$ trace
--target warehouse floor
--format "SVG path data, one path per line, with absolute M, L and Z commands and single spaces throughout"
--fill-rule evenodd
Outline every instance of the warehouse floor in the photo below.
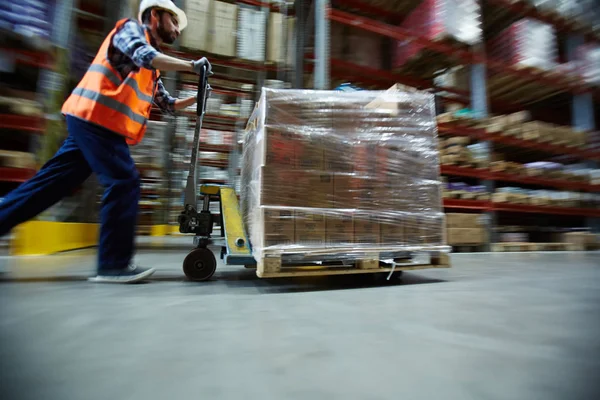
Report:
M 84 280 L 94 268 L 93 249 L 49 257 L 15 258 L 3 257 L 0 263 L 5 270 L 0 285 L 0 398 L 9 399 L 105 400 L 110 399 L 351 399 L 592 399 L 600 396 L 600 253 L 494 254 L 454 254 L 454 267 L 447 270 L 422 270 L 404 274 L 403 281 L 363 280 L 360 276 L 293 280 L 260 280 L 243 268 L 220 267 L 212 283 L 185 282 L 180 269 L 185 250 L 140 250 L 138 262 L 159 268 L 151 283 L 129 286 L 91 284 Z

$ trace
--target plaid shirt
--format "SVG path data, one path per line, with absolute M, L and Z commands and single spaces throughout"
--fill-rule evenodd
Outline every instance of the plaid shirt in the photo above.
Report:
M 114 35 L 111 46 L 109 46 L 108 57 L 112 66 L 120 73 L 122 79 L 125 79 L 130 72 L 137 71 L 141 68 L 154 69 L 151 64 L 153 60 L 159 52 L 157 42 L 151 36 L 151 43 L 148 43 L 145 36 L 145 31 L 147 27 L 141 25 L 134 20 L 130 20 L 124 24 Z M 176 99 L 170 96 L 163 84 L 160 77 L 157 82 L 157 91 L 154 97 L 154 103 L 164 112 L 171 114 L 175 114 L 174 104 Z

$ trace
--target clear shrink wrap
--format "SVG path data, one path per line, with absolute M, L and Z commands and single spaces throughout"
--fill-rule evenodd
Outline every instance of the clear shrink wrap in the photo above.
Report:
M 363 254 L 399 252 L 417 250 L 447 251 L 444 235 L 444 216 L 441 201 L 441 185 L 433 95 L 420 92 L 405 93 L 394 90 L 344 92 L 340 91 L 284 90 L 263 88 L 260 100 L 248 122 L 244 139 L 241 185 L 241 208 L 255 257 L 260 259 L 267 255 L 320 256 L 323 260 L 360 258 Z

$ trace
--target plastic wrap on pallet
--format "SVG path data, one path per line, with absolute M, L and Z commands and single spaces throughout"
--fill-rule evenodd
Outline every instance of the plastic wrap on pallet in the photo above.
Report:
M 481 18 L 481 9 L 477 0 L 423 0 L 404 20 L 401 27 L 412 32 L 417 32 L 419 36 L 434 41 L 448 39 L 468 45 L 472 45 L 480 42 L 482 37 Z M 424 49 L 423 45 L 411 40 L 397 41 L 394 58 L 394 67 L 398 68 L 417 55 Z
M 441 186 L 433 96 L 422 92 L 406 93 L 395 91 L 335 91 L 283 90 L 263 88 L 259 103 L 249 120 L 244 138 L 242 170 L 241 208 L 256 259 L 271 255 L 320 256 L 324 259 L 341 258 L 359 258 L 365 254 L 418 250 L 446 250 L 443 233 L 444 217 L 441 201 Z
M 544 70 L 552 70 L 557 64 L 557 58 L 558 52 L 555 28 L 551 25 L 532 19 L 525 18 L 514 23 L 492 39 L 489 48 L 491 49 L 490 56 L 493 60 L 504 62 L 509 65 L 538 68 Z

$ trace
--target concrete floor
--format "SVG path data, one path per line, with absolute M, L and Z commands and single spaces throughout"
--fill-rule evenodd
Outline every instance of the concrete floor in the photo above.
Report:
M 137 261 L 159 269 L 151 283 L 130 286 L 98 285 L 84 281 L 94 268 L 94 250 L 49 257 L 18 259 L 3 257 L 0 262 L 7 271 L 0 285 L 0 399 L 108 400 L 149 399 L 345 399 L 515 399 L 600 399 L 600 253 L 494 254 L 453 255 L 453 268 L 446 270 L 424 270 L 406 273 L 402 281 L 364 280 L 360 276 L 293 280 L 259 280 L 251 270 L 220 266 L 213 281 L 199 284 L 184 281 L 180 266 L 186 250 L 173 248 L 169 251 L 141 250 Z

